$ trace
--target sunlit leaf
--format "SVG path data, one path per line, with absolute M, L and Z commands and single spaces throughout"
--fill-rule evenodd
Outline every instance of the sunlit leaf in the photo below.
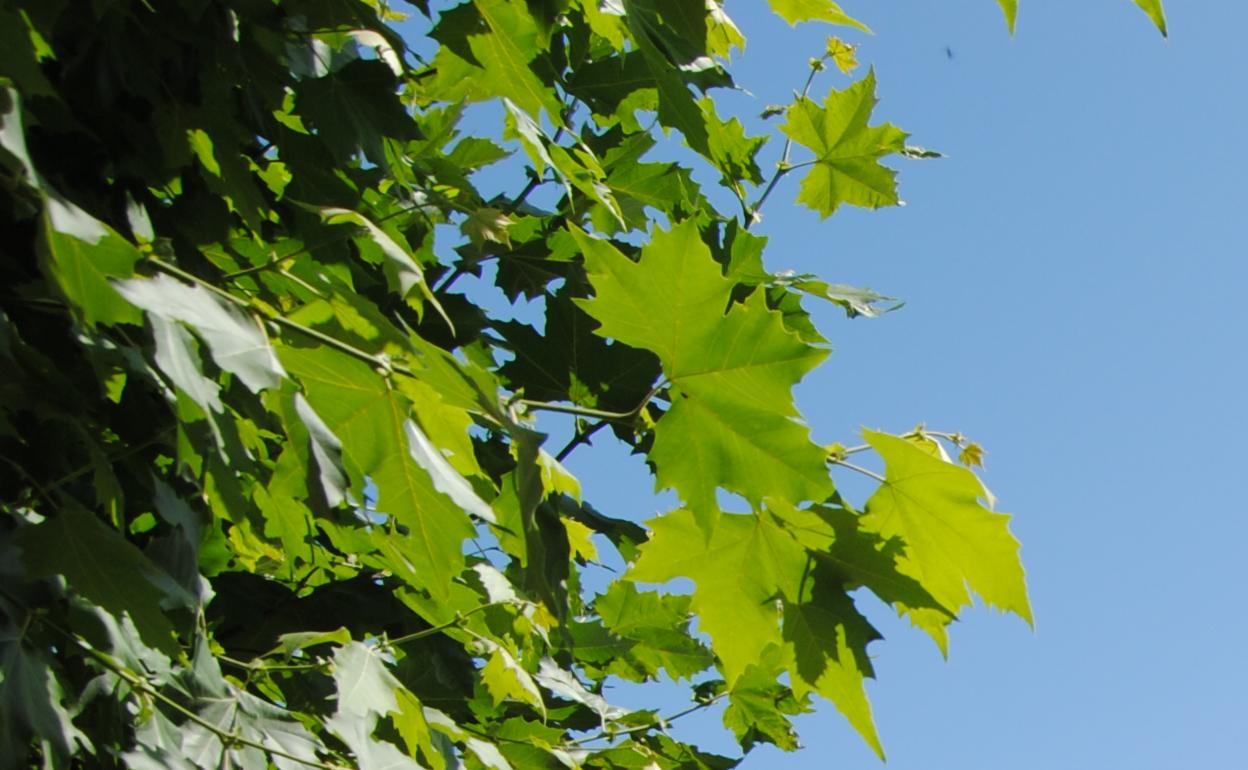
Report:
M 112 283 L 127 301 L 151 314 L 162 316 L 169 322 L 181 322 L 193 329 L 208 345 L 214 360 L 221 368 L 233 373 L 252 391 L 278 387 L 285 374 L 260 323 L 254 318 L 248 318 L 233 305 L 200 286 L 190 286 L 162 273 L 150 279 L 131 279 Z
M 364 717 L 369 715 L 384 716 L 389 713 L 399 713 L 399 707 L 394 694 L 401 685 L 388 669 L 385 659 L 377 648 L 354 640 L 335 650 L 333 658 L 333 677 L 337 686 L 337 712 Z
M 802 96 L 788 108 L 786 123 L 780 127 L 794 141 L 812 150 L 815 155 L 813 164 L 803 180 L 798 200 L 826 218 L 844 204 L 873 208 L 898 204 L 894 172 L 878 162 L 882 156 L 903 151 L 906 134 L 890 124 L 872 127 L 867 125 L 876 102 L 874 71 L 843 91 L 831 90 L 821 106 Z
M 698 616 L 700 629 L 709 634 L 730 686 L 771 644 L 782 644 L 780 594 L 796 594 L 807 565 L 807 552 L 766 515 L 723 514 L 709 540 L 703 534 L 691 510 L 681 510 L 650 520 L 651 538 L 641 549 L 641 557 L 626 575 L 630 580 L 659 583 L 683 576 L 695 582 L 691 608 Z
M 906 553 L 898 562 L 898 570 L 915 580 L 943 606 L 955 611 L 970 603 L 969 587 L 988 604 L 1017 614 L 1029 623 L 1033 620 L 1018 552 L 1018 543 L 1008 529 L 1009 516 L 988 510 L 980 501 L 986 494 L 981 482 L 968 470 L 934 457 L 900 438 L 866 430 L 865 439 L 885 459 L 885 481 L 868 502 L 861 526 L 886 538 L 899 537 L 905 543 Z
M 791 388 L 826 355 L 826 351 L 807 344 L 785 330 L 778 314 L 767 309 L 760 295 L 729 307 L 733 283 L 723 277 L 692 222 L 685 222 L 669 232 L 656 231 L 636 263 L 608 244 L 575 231 L 597 296 L 581 306 L 601 323 L 600 334 L 657 353 L 674 391 L 671 408 L 659 422 L 651 458 L 656 464 L 659 485 L 676 489 L 694 508 L 713 508 L 716 486 L 758 501 L 771 495 L 787 499 L 822 499 L 832 491 L 822 450 L 811 442 L 792 402 Z
M 406 535 L 391 538 L 398 554 L 406 555 L 419 577 L 423 588 L 438 596 L 446 596 L 450 582 L 463 567 L 462 542 L 474 532 L 467 515 L 448 497 L 436 491 L 428 472 L 417 463 L 411 452 L 407 426 L 413 405 L 380 375 L 359 362 L 327 349 L 285 349 L 282 358 L 303 386 L 308 400 L 325 424 L 342 443 L 344 464 L 372 480 L 378 490 L 376 508 L 390 515 L 407 530 Z
M 1167 24 L 1161 0 L 1134 0 L 1135 4 L 1143 10 L 1154 23 L 1163 36 L 1168 36 Z
M 141 317 L 138 308 L 124 299 L 111 281 L 132 275 L 140 254 L 135 247 L 106 225 L 100 222 L 75 205 L 53 193 L 46 198 L 40 247 L 45 266 L 67 298 L 73 303 L 86 323 L 138 323 Z

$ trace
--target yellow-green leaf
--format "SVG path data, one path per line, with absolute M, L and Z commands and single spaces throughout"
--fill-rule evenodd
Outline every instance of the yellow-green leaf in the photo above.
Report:
M 773 10 L 791 25 L 810 20 L 824 21 L 834 24 L 854 27 L 866 32 L 871 32 L 867 26 L 845 13 L 838 4 L 829 0 L 769 0 Z
M 462 541 L 474 533 L 467 513 L 450 498 L 437 490 L 429 474 L 415 457 L 407 426 L 414 413 L 412 403 L 375 371 L 360 362 L 326 348 L 310 349 L 282 348 L 283 361 L 302 384 L 308 400 L 328 428 L 341 440 L 343 461 L 358 474 L 368 477 L 378 489 L 377 509 L 391 516 L 407 533 L 395 532 L 387 538 L 410 564 L 396 569 L 397 574 L 414 575 L 420 586 L 436 597 L 446 598 L 451 582 L 463 568 Z M 432 410 L 451 408 L 433 401 L 415 407 Z
M 711 636 L 713 649 L 720 658 L 725 676 L 730 685 L 773 644 L 782 645 L 779 598 L 781 594 L 797 595 L 807 564 L 807 552 L 766 514 L 722 514 L 713 534 L 707 540 L 691 510 L 679 510 L 648 521 L 652 538 L 641 547 L 641 557 L 625 577 L 640 582 L 662 582 L 679 577 L 690 578 L 695 584 L 691 608 L 699 616 L 699 628 Z
M 99 323 L 139 323 L 142 317 L 139 310 L 120 296 L 109 280 L 130 277 L 141 255 L 136 248 L 116 232 L 75 205 L 53 193 L 46 197 L 43 221 L 43 236 L 39 243 L 43 265 L 87 325 Z
M 1011 35 L 1015 30 L 1017 11 L 1017 0 L 997 0 L 1004 14 Z
M 833 36 L 828 38 L 826 54 L 843 74 L 850 75 L 859 65 L 856 55 L 857 47 Z
M 860 523 L 863 530 L 875 532 L 885 538 L 899 537 L 905 544 L 905 552 L 898 560 L 898 571 L 916 580 L 938 603 L 954 612 L 971 603 L 968 587 L 990 605 L 1016 614 L 1031 624 L 1032 618 L 1017 541 L 1008 529 L 1009 516 L 989 510 L 980 501 L 987 492 L 971 471 L 937 458 L 899 437 L 865 430 L 865 439 L 885 459 L 885 480 L 869 500 Z
M 636 263 L 607 243 L 574 229 L 597 297 L 580 305 L 602 324 L 598 333 L 656 353 L 672 386 L 672 406 L 655 427 L 655 440 L 651 455 L 660 487 L 675 488 L 686 502 L 698 510 L 714 509 L 717 486 L 739 494 L 757 504 L 770 495 L 795 501 L 823 499 L 833 491 L 822 448 L 812 443 L 793 402 L 791 388 L 827 355 L 826 350 L 809 345 L 784 328 L 780 313 L 768 309 L 760 292 L 729 308 L 734 283 L 723 277 L 693 221 L 685 221 L 668 232 L 657 230 Z
M 876 101 L 874 72 L 864 78 L 843 91 L 831 90 L 821 106 L 806 97 L 799 98 L 787 110 L 787 122 L 780 128 L 796 142 L 812 150 L 815 155 L 812 167 L 803 180 L 798 200 L 827 218 L 842 204 L 874 208 L 899 204 L 894 171 L 880 164 L 880 157 L 904 150 L 906 134 L 891 124 L 868 126 Z
M 1143 10 L 1154 23 L 1163 36 L 1168 36 L 1168 30 L 1162 2 L 1161 0 L 1134 0 L 1135 4 Z

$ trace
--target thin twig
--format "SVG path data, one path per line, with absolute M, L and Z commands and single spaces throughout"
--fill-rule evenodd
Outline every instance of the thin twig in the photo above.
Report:
M 601 420 L 591 426 L 586 430 L 577 432 L 573 437 L 555 456 L 556 461 L 562 462 L 574 449 L 583 444 L 587 444 L 593 435 L 608 424 L 608 420 Z
M 23 477 L 46 503 L 53 508 L 57 506 L 50 494 L 49 489 L 40 484 L 38 480 L 16 461 L 4 455 L 0 455 L 0 459 L 13 468 L 22 477 Z M 10 504 L 6 503 L 5 506 L 16 505 L 16 503 Z
M 603 730 L 596 734 L 569 742 L 568 746 L 580 746 L 598 740 L 611 740 L 619 736 L 642 732 L 657 728 L 663 728 L 672 722 L 706 708 L 725 697 L 727 693 L 721 693 L 706 701 L 694 705 L 667 717 L 658 717 L 654 722 L 614 731 Z
M 94 460 L 79 467 L 54 481 L 46 487 L 47 491 L 53 491 L 94 469 L 104 462 L 110 465 L 140 452 L 156 444 L 167 434 L 174 430 L 176 426 L 168 426 L 142 442 L 127 447 L 123 450 L 115 454 L 106 456 L 100 460 Z
M 520 399 L 515 402 L 533 411 L 545 411 L 568 414 L 599 419 L 609 421 L 625 421 L 630 420 L 636 416 L 638 410 L 631 410 L 627 412 L 612 412 L 570 405 L 548 402 L 535 401 L 527 399 Z
M 872 478 L 881 483 L 886 483 L 887 481 L 884 477 L 868 469 L 843 460 L 831 458 L 827 462 L 841 466 Z
M 226 747 L 237 744 L 257 749 L 271 755 L 323 770 L 350 770 L 344 766 L 307 759 L 244 737 L 224 729 L 203 718 L 177 701 L 165 695 L 143 678 L 127 670 L 113 661 L 109 656 L 105 655 L 76 637 L 70 636 L 78 646 L 111 671 L 131 685 L 176 711 L 191 721 L 212 732 L 218 736 Z
M 433 287 L 433 293 L 438 294 L 445 292 L 454 282 L 466 272 L 461 266 L 458 265 L 440 281 L 437 286 Z
M 814 161 L 805 162 L 798 164 L 790 164 L 790 157 L 793 144 L 792 138 L 786 136 L 781 158 L 778 162 L 776 170 L 760 197 L 749 207 L 743 227 L 748 230 L 757 219 L 760 210 L 782 177 L 794 169 L 814 163 Z M 823 67 L 812 67 L 801 92 L 800 98 L 806 98 L 813 83 L 815 76 Z
M 290 671 L 313 670 L 322 670 L 329 666 L 327 662 L 300 664 L 276 664 L 264 663 L 259 657 L 249 662 L 240 660 L 224 655 L 215 655 L 220 660 L 228 664 L 247 671 Z
M 516 197 L 509 202 L 502 210 L 504 214 L 509 215 L 515 213 L 533 191 L 539 186 L 545 182 L 539 175 L 534 172 L 530 176 L 527 184 Z
M 533 410 L 563 413 L 615 422 L 629 421 L 637 417 L 647 405 L 667 384 L 665 379 L 654 386 L 636 406 L 627 412 L 611 412 L 584 407 L 523 399 L 519 399 L 515 402 Z
M 403 644 L 432 636 L 459 625 L 466 618 L 476 613 L 481 612 L 493 607 L 510 605 L 510 602 L 492 602 L 474 608 L 462 613 L 457 612 L 454 619 L 445 623 L 423 630 L 385 641 L 379 646 L 383 649 L 398 646 Z

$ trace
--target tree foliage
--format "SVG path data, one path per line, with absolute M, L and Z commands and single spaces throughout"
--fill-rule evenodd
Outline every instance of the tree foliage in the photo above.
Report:
M 429 36 L 396 32 L 401 15 L 381 0 L 53 0 L 0 3 L 0 453 L 0 767 L 259 768 L 728 768 L 736 762 L 680 741 L 675 717 L 716 703 L 744 751 L 761 742 L 797 747 L 790 719 L 819 696 L 832 702 L 874 749 L 881 751 L 863 686 L 877 632 L 854 605 L 861 591 L 877 595 L 938 641 L 972 596 L 1031 621 L 1016 543 L 973 472 L 982 450 L 954 433 L 866 434 L 862 446 L 816 444 L 795 405 L 791 388 L 829 352 L 802 303 L 828 300 L 852 317 L 878 315 L 886 297 L 812 277 L 768 272 L 753 224 L 783 177 L 801 173 L 798 201 L 826 217 L 844 205 L 879 207 L 898 202 L 888 155 L 924 156 L 898 128 L 874 120 L 875 77 L 852 79 L 854 47 L 833 37 L 783 117 L 776 137 L 752 136 L 712 98 L 734 83 L 726 64 L 745 39 L 716 0 L 479 0 L 414 4 Z M 560 461 L 600 440 L 624 442 L 680 500 L 679 508 L 644 523 L 603 515 Z M 692 702 L 676 715 L 611 704 L 612 682 L 683 682 Z M 865 28 L 830 0 L 770 0 L 783 19 Z M 861 505 L 839 495 L 831 470 L 869 475 L 878 489 Z M 570 414 L 574 429 L 563 448 L 547 445 L 542 412 Z M 540 299 L 545 313 L 536 325 L 508 319 L 506 303 Z M 481 301 L 461 292 L 466 275 L 495 286 L 507 300 Z M 680 140 L 688 150 L 681 163 L 646 159 L 658 142 Z M 695 168 L 718 176 L 734 209 L 695 182 Z M 759 156 L 768 140 L 784 141 L 779 165 L 765 174 Z M 829 62 L 847 82 L 812 92 Z M 689 594 L 654 587 L 678 577 L 693 581 Z M 1139 2 L 1161 26 L 1160 4 Z

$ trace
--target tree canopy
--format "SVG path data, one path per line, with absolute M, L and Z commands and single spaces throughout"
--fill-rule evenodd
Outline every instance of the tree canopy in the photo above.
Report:
M 783 179 L 796 177 L 796 201 L 827 217 L 846 205 L 874 208 L 899 202 L 889 157 L 932 157 L 895 126 L 874 119 L 876 77 L 857 73 L 854 45 L 831 36 L 792 103 L 765 108 L 775 134 L 755 136 L 715 101 L 746 38 L 716 0 L 415 0 L 416 26 L 383 0 L 0 1 L 0 647 L 0 767 L 267 768 L 727 768 L 737 763 L 682 741 L 677 717 L 717 704 L 743 752 L 760 743 L 797 748 L 791 717 L 825 698 L 883 756 L 864 688 L 878 634 L 854 600 L 869 591 L 947 648 L 946 628 L 975 596 L 1031 622 L 1018 544 L 975 473 L 983 450 L 955 432 L 864 433 L 862 444 L 816 442 L 791 391 L 829 352 L 803 303 L 832 302 L 853 319 L 889 310 L 888 297 L 812 276 L 770 272 L 755 222 Z M 681 503 L 650 521 L 604 515 L 562 461 L 607 440 L 626 444 Z M 691 701 L 675 714 L 612 704 L 612 682 L 684 684 Z M 785 21 L 867 29 L 831 0 L 769 0 Z M 859 501 L 840 495 L 833 472 L 868 476 L 875 490 Z M 540 323 L 515 321 L 506 304 L 530 300 L 544 308 Z M 548 442 L 550 412 L 573 424 L 564 441 Z M 498 290 L 493 303 L 462 290 L 469 277 Z M 647 158 L 657 145 L 685 147 L 680 162 Z M 1135 0 L 1165 33 L 1160 2 Z M 677 577 L 692 581 L 687 594 L 661 587 Z M 999 0 L 1012 30 L 1016 2 Z M 724 190 L 702 189 L 708 172 Z

